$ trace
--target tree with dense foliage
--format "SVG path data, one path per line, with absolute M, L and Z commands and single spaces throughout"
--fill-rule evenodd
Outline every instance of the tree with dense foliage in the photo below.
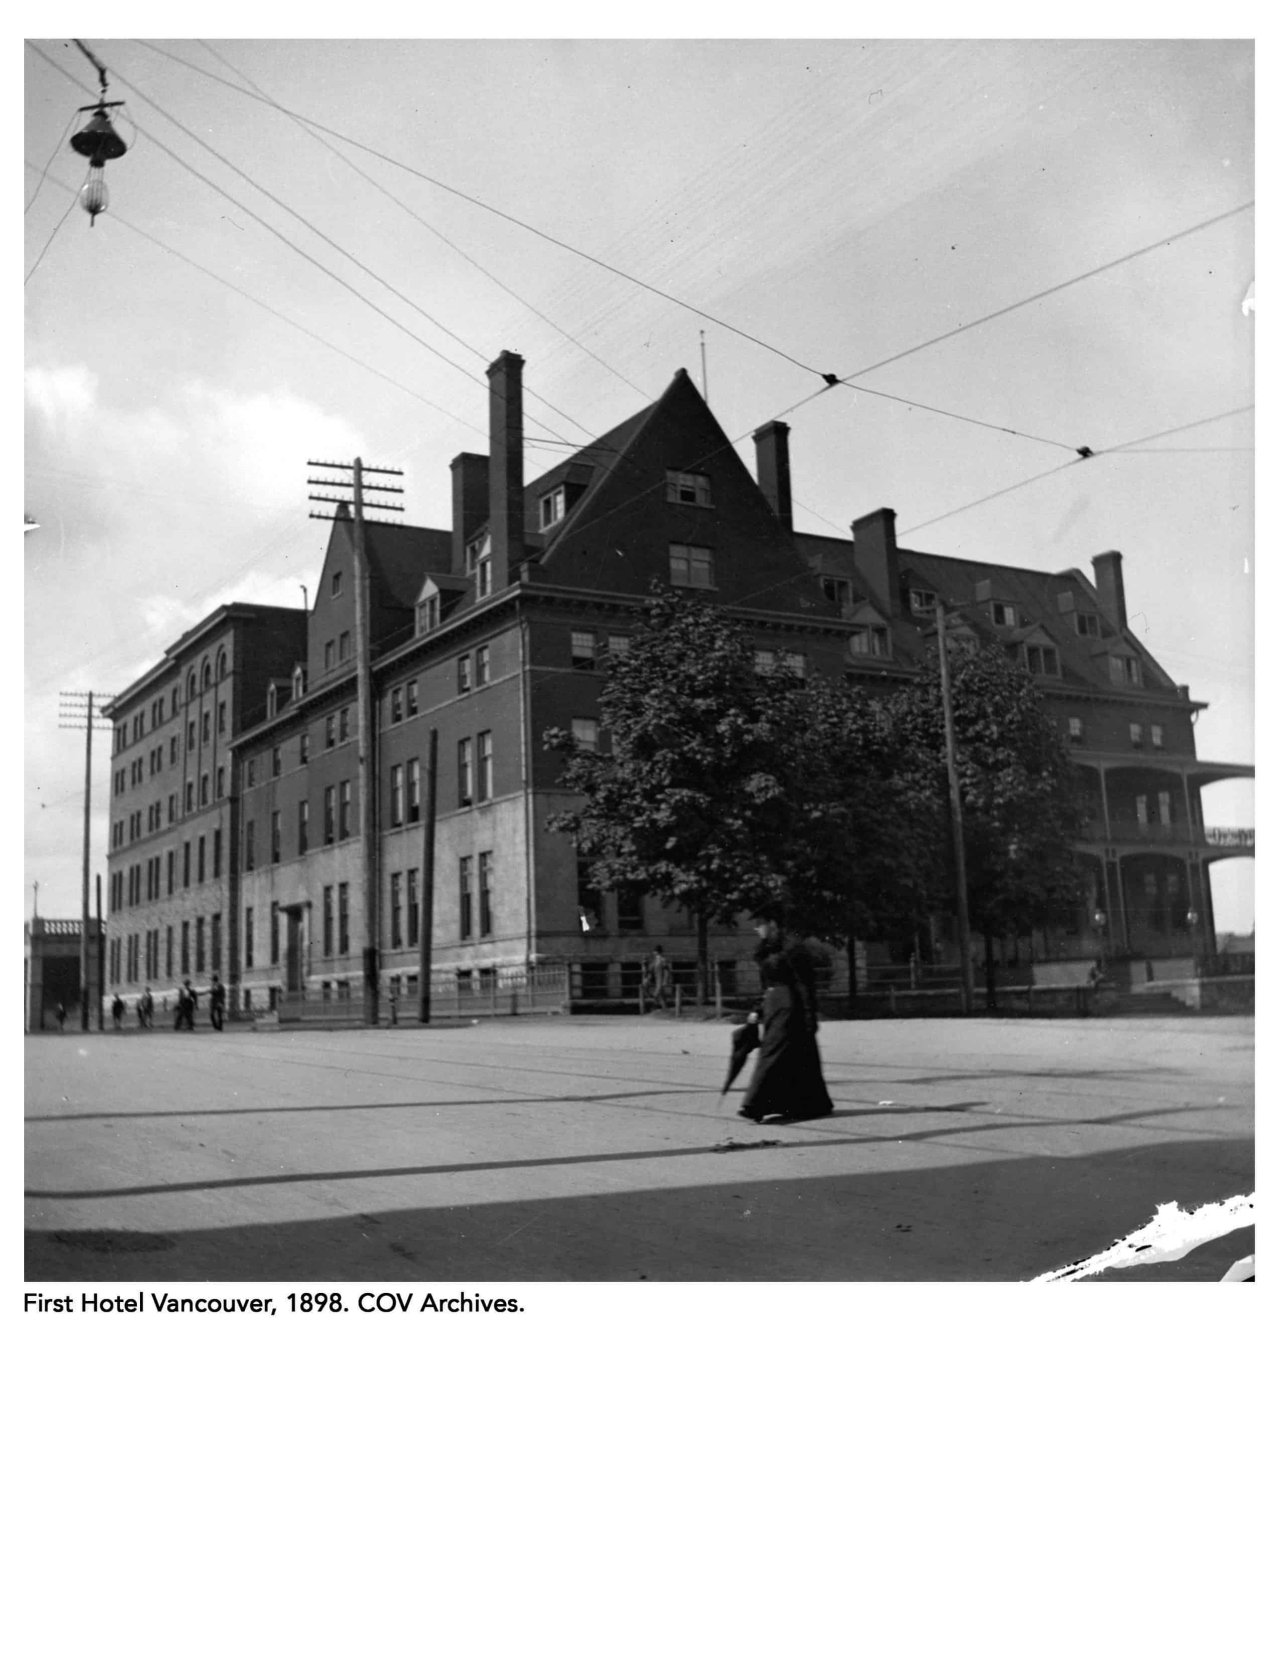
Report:
M 1078 775 L 1029 675 L 999 645 L 949 640 L 953 706 L 971 924 L 985 937 L 989 996 L 994 990 L 993 939 L 1021 935 L 1052 921 L 1082 899 L 1082 877 L 1072 844 L 1082 834 L 1083 814 Z M 916 778 L 914 792 L 943 802 L 938 819 L 945 835 L 948 818 L 943 714 L 936 650 L 930 653 L 919 680 L 893 697 L 885 711 L 895 732 L 899 766 Z M 942 840 L 927 866 L 934 875 L 930 896 L 936 907 L 954 908 L 953 862 Z
M 570 734 L 556 728 L 545 733 L 546 747 L 569 754 L 561 781 L 583 803 L 552 816 L 548 826 L 573 836 L 595 884 L 606 890 L 632 885 L 692 911 L 697 925 L 700 992 L 709 988 L 708 925 L 766 909 L 784 897 L 773 854 L 788 825 L 777 669 L 761 671 L 746 630 L 710 602 L 662 592 L 652 600 L 626 654 L 613 658 L 600 700 L 601 749 L 577 750 Z

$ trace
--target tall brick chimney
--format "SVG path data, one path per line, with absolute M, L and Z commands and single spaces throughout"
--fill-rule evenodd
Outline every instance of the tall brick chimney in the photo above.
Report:
M 1127 614 L 1122 569 L 1122 554 L 1118 551 L 1111 550 L 1092 557 L 1095 576 L 1094 582 L 1102 609 L 1105 615 L 1118 630 L 1123 631 L 1127 628 Z
M 879 607 L 891 620 L 901 614 L 901 600 L 896 532 L 896 511 L 888 508 L 881 508 L 854 521 L 852 525 L 855 569 L 866 584 Z
M 490 388 L 489 524 L 492 568 L 492 587 L 495 592 L 504 589 L 510 582 L 512 565 L 523 552 L 524 518 L 523 483 L 522 357 L 505 350 L 488 369 Z
M 793 528 L 788 436 L 789 428 L 784 422 L 773 420 L 753 433 L 756 448 L 758 484 L 783 529 L 789 534 Z
M 451 463 L 452 479 L 452 520 L 451 571 L 456 575 L 465 574 L 465 547 L 489 515 L 489 460 L 487 456 L 464 452 L 456 456 Z

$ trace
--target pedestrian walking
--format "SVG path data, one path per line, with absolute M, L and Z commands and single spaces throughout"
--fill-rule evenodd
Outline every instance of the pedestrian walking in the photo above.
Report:
M 66 1015 L 66 1008 L 64 1002 L 59 1002 L 57 1006 L 56 1014 L 59 1032 L 63 1031 Z
M 665 955 L 662 944 L 656 944 L 647 963 L 645 976 L 646 982 L 646 992 L 657 1008 L 666 1009 L 671 991 L 672 975 L 671 964 Z
M 823 1076 L 815 1031 L 810 1026 L 811 1002 L 785 951 L 766 953 L 759 962 L 764 995 L 761 1017 L 761 1039 L 750 1084 L 738 1115 L 756 1122 L 777 1114 L 785 1122 L 807 1121 L 831 1114 L 833 1107 Z
M 114 1027 L 118 1030 L 122 1028 L 123 1021 L 126 1009 L 122 998 L 117 992 L 112 1003 L 112 1014 Z
M 223 1027 L 226 994 L 225 987 L 221 982 L 218 974 L 214 973 L 211 980 L 210 993 L 210 1018 L 212 1027 L 216 1031 L 221 1031 Z
M 146 1029 L 152 1029 L 153 1023 L 154 999 L 148 985 L 144 987 L 144 991 L 139 1003 L 139 1024 Z
M 184 980 L 178 991 L 175 1021 L 175 1030 L 186 1029 L 194 1032 L 194 1018 L 197 1002 L 197 995 L 188 978 Z
M 766 918 L 757 922 L 756 929 L 760 942 L 755 952 L 756 963 L 761 963 L 772 954 L 781 955 L 790 973 L 801 1004 L 806 1027 L 815 1037 L 819 1025 L 816 964 L 810 951 L 798 937 L 783 930 L 775 918 Z

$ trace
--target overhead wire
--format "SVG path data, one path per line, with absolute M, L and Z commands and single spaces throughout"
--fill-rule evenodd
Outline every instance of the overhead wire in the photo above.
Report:
M 453 411 L 429 399 L 415 389 L 398 380 L 254 295 L 247 290 L 137 225 L 114 209 L 111 216 L 114 221 L 238 295 L 283 323 L 455 422 L 487 437 L 487 431 Z M 54 178 L 55 186 L 76 196 L 75 187 Z M 570 441 L 564 440 L 568 447 L 574 446 Z
M 51 233 L 41 250 L 31 268 L 24 277 L 24 288 L 39 267 L 57 235 L 65 223 L 77 201 L 78 192 L 73 192 L 71 201 Z
M 75 121 L 75 113 L 69 119 L 54 149 L 40 174 L 36 187 L 24 208 L 24 218 L 30 210 L 38 196 L 45 179 L 53 163 L 61 152 L 62 148 Z M 34 166 L 28 162 L 30 170 L 35 171 Z

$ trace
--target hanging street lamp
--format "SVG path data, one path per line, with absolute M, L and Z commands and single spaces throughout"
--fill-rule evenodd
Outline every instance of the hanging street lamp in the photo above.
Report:
M 128 147 L 114 129 L 108 111 L 122 107 L 123 101 L 110 102 L 106 100 L 107 76 L 104 66 L 78 39 L 76 43 L 97 69 L 101 96 L 96 105 L 82 106 L 78 113 L 89 114 L 91 118 L 82 129 L 70 138 L 70 147 L 89 161 L 89 172 L 78 196 L 80 206 L 89 214 L 91 229 L 98 214 L 108 209 L 109 197 L 104 174 L 105 162 L 123 157 Z

